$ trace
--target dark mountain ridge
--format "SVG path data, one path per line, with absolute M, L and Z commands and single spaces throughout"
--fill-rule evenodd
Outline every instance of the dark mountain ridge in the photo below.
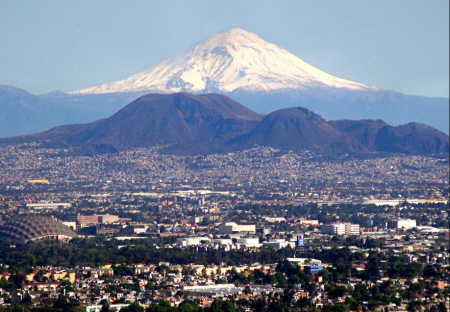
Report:
M 261 113 L 269 113 L 278 109 L 299 106 L 308 108 L 328 120 L 349 119 L 355 120 L 366 119 L 380 119 L 392 125 L 400 125 L 415 122 L 431 125 L 442 132 L 449 133 L 449 99 L 445 98 L 408 95 L 389 90 L 369 91 L 348 90 L 333 88 L 326 90 L 313 88 L 306 90 L 299 90 L 287 89 L 272 91 L 251 92 L 238 89 L 231 93 L 226 94 L 249 108 Z
M 416 123 L 394 127 L 380 120 L 346 120 L 328 121 L 308 109 L 300 107 L 281 109 L 263 117 L 235 101 L 223 95 L 217 94 L 196 95 L 187 93 L 151 94 L 140 97 L 110 117 L 90 123 L 56 127 L 46 132 L 0 140 L 0 144 L 31 142 L 39 142 L 47 146 L 63 146 L 77 148 L 79 154 L 87 154 L 106 153 L 140 147 L 164 146 L 162 153 L 181 155 L 209 154 L 247 149 L 256 146 L 269 146 L 285 150 L 297 150 L 308 149 L 327 154 L 386 152 L 414 154 L 433 154 L 449 152 L 448 135 L 431 127 Z
M 240 149 L 244 147 L 249 148 L 256 145 L 263 146 L 270 146 L 276 148 L 292 150 L 311 149 L 325 150 L 332 153 L 349 152 L 362 152 L 366 149 L 359 143 L 330 125 L 320 116 L 303 107 L 298 107 L 294 108 L 287 108 L 278 110 L 264 117 L 263 119 L 253 131 L 247 134 L 238 137 L 228 142 L 228 146 Z
M 313 111 L 328 120 L 345 119 L 351 119 L 355 120 L 368 118 L 381 119 L 390 124 L 397 125 L 404 124 L 414 121 L 431 125 L 447 134 L 449 130 L 449 104 L 447 98 L 431 98 L 405 95 L 390 91 L 369 92 L 371 91 L 319 90 L 300 91 L 287 89 L 269 92 L 251 92 L 237 89 L 231 93 L 218 92 L 231 98 L 256 112 L 268 114 L 278 109 L 301 106 Z M 69 94 L 62 92 L 53 92 L 42 95 L 33 95 L 24 90 L 9 86 L 0 86 L 0 138 L 37 133 L 61 125 L 85 123 L 108 117 L 138 98 L 151 92 L 130 92 L 99 94 Z
M 217 94 L 199 95 L 184 93 L 176 94 L 150 94 L 139 98 L 110 117 L 86 124 L 59 126 L 48 131 L 32 135 L 3 139 L 0 142 L 41 142 L 51 146 L 91 146 L 100 145 L 113 147 L 118 150 L 123 150 L 138 147 L 147 147 L 169 145 L 183 145 L 203 142 L 207 145 L 213 145 L 250 131 L 263 117 L 225 96 Z
M 366 147 L 371 152 L 386 152 L 416 154 L 430 154 L 449 153 L 449 136 L 444 133 L 429 126 L 413 122 L 395 127 L 391 126 L 380 120 L 362 120 L 358 121 L 346 120 L 340 120 L 338 121 L 329 121 L 329 124 L 339 131 L 347 134 Z
M 389 126 L 387 123 L 381 120 L 337 120 L 333 121 L 328 121 L 328 124 L 338 131 L 339 131 L 348 135 L 358 142 L 366 147 L 368 151 L 376 151 L 377 147 L 375 143 L 375 138 L 379 130 L 384 127 Z

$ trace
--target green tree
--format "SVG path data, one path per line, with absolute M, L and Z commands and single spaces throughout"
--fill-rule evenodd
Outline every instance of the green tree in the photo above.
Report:
M 267 301 L 261 298 L 258 298 L 252 302 L 252 307 L 255 312 L 260 312 L 267 311 Z
M 177 312 L 195 312 L 200 311 L 200 306 L 199 308 L 198 304 L 193 301 L 189 300 L 183 300 L 185 301 L 181 302 L 177 308 Z
M 9 279 L 9 280 L 15 287 L 20 289 L 22 287 L 22 283 L 24 282 L 26 278 L 24 274 L 22 273 L 15 273 L 17 274 L 12 274 Z
M 236 308 L 234 307 L 233 303 L 227 300 L 228 301 L 221 301 L 215 300 L 211 305 L 210 307 L 206 309 L 206 312 L 238 312 Z
M 144 312 L 144 308 L 140 306 L 140 305 L 136 303 L 133 303 L 126 307 L 124 307 L 119 311 L 122 312 Z
M 103 303 L 101 308 L 100 312 L 112 312 L 111 308 L 110 310 L 110 305 L 107 303 Z

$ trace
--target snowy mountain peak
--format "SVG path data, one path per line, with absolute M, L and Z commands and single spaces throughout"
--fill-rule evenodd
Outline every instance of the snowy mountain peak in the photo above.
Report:
M 256 35 L 238 28 L 234 28 L 224 32 L 216 34 L 207 39 L 194 48 L 202 48 L 208 50 L 213 50 L 218 47 L 232 47 L 236 48 L 239 46 L 253 46 L 262 45 L 266 42 Z
M 153 67 L 122 80 L 87 89 L 71 92 L 77 94 L 90 94 L 124 92 L 139 92 L 143 91 L 158 92 L 230 92 L 240 89 L 251 91 L 267 91 L 281 89 L 304 89 L 316 87 L 321 88 L 343 88 L 357 90 L 378 90 L 376 88 L 338 78 L 328 74 L 308 64 L 289 52 L 265 41 L 256 35 L 241 29 L 235 28 L 212 36 L 199 44 Z

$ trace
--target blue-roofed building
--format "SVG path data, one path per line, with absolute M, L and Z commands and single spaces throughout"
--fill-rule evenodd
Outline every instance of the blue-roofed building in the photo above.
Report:
M 323 271 L 323 265 L 319 265 L 319 263 L 311 263 L 313 264 L 304 266 L 304 270 L 305 274 L 312 274 L 317 273 Z

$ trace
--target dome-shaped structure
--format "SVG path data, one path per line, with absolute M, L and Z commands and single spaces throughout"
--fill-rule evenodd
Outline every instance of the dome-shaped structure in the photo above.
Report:
M 41 240 L 45 239 L 66 240 L 78 236 L 72 229 L 65 225 L 60 221 L 56 219 L 43 216 L 38 216 L 34 215 L 32 216 L 28 215 L 23 217 L 16 218 L 7 222 L 2 226 L 0 228 L 0 237 L 7 237 L 13 239 L 23 238 L 27 240 Z

